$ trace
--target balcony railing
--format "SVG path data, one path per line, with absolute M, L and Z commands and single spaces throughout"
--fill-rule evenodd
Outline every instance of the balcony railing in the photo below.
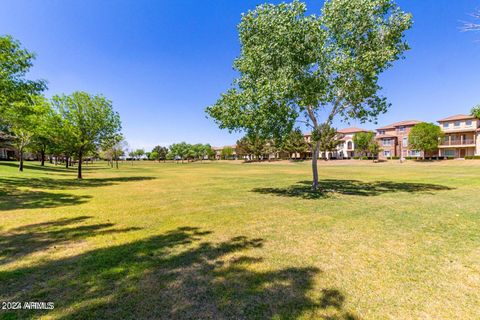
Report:
M 472 139 L 462 139 L 464 140 L 459 140 L 443 141 L 439 144 L 442 146 L 456 146 L 461 145 L 459 146 L 466 145 L 474 145 L 475 143 L 476 142 Z

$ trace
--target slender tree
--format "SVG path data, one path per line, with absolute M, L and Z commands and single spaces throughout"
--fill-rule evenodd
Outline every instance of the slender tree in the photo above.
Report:
M 373 142 L 374 144 L 375 136 L 373 132 L 360 132 L 353 135 L 353 142 L 355 147 L 355 151 L 359 153 L 361 156 L 367 156 L 368 152 L 370 151 L 370 147 Z
M 234 61 L 234 67 L 239 75 L 232 89 L 223 94 L 216 104 L 207 108 L 207 112 L 223 129 L 255 131 L 262 135 L 281 137 L 290 132 L 296 121 L 303 121 L 315 131 L 324 123 L 330 125 L 334 119 L 344 120 L 357 119 L 362 122 L 375 120 L 378 115 L 387 111 L 389 105 L 384 97 L 379 95 L 378 76 L 401 57 L 408 46 L 404 40 L 404 32 L 412 26 L 411 15 L 402 12 L 393 0 L 326 0 L 320 15 L 306 15 L 306 5 L 298 1 L 276 5 L 264 4 L 243 15 L 238 27 L 241 46 L 240 56 Z M 313 178 L 312 189 L 318 189 L 318 175 L 317 160 L 320 149 L 320 141 L 314 141 L 312 167 Z
M 78 171 L 77 178 L 82 180 L 82 162 L 85 154 L 95 149 L 106 139 L 114 135 L 120 131 L 121 127 L 120 117 L 113 109 L 112 102 L 108 100 L 102 95 L 92 95 L 85 92 L 75 92 L 69 96 L 65 95 L 53 97 L 53 103 L 71 131 L 78 160 Z
M 373 163 L 374 162 L 378 159 L 378 155 L 382 150 L 382 149 L 378 141 L 374 139 L 372 139 L 369 144 L 368 148 L 368 152 L 372 155 L 373 159 Z
M 338 146 L 342 141 L 338 138 L 337 130 L 331 126 L 327 123 L 322 123 L 312 134 L 312 140 L 319 144 L 319 149 L 325 153 L 324 160 L 328 160 L 327 153 L 336 151 Z

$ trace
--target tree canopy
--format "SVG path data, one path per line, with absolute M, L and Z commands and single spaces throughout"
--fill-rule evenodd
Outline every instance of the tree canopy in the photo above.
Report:
M 441 129 L 438 125 L 431 123 L 427 123 L 423 122 L 415 125 L 411 130 L 409 134 L 408 140 L 410 149 L 423 151 L 423 158 L 425 157 L 425 153 L 429 152 L 433 152 L 438 149 L 439 143 L 443 136 L 443 133 Z
M 22 47 L 19 41 L 7 35 L 8 36 L 0 36 L 0 114 L 3 114 L 2 110 L 16 103 L 28 101 L 30 96 L 34 96 L 40 94 L 46 87 L 46 82 L 42 80 L 29 80 L 24 77 L 32 66 L 35 58 L 35 54 Z
M 88 152 L 96 149 L 102 142 L 120 132 L 121 128 L 120 115 L 112 109 L 112 102 L 101 95 L 94 95 L 84 92 L 75 92 L 70 95 L 54 96 L 52 101 L 56 109 L 63 120 L 63 124 L 67 126 L 70 133 L 72 147 L 74 148 L 78 159 L 78 179 L 82 179 L 82 160 L 84 155 Z
M 354 148 L 355 146 L 355 151 L 361 153 L 359 154 L 364 155 L 366 156 L 368 152 L 370 152 L 372 148 L 371 145 L 376 142 L 375 141 L 375 136 L 373 132 L 359 132 L 354 134 L 353 138 Z
M 362 122 L 372 120 L 389 108 L 386 98 L 379 95 L 378 77 L 384 71 L 409 48 L 403 38 L 404 32 L 412 26 L 411 14 L 403 13 L 393 0 L 327 0 L 320 15 L 306 15 L 306 4 L 298 1 L 276 5 L 266 3 L 243 15 L 238 29 L 241 46 L 241 53 L 234 63 L 234 68 L 240 75 L 234 80 L 232 88 L 222 95 L 218 101 L 206 110 L 219 126 L 234 131 L 255 131 L 262 136 L 280 139 L 291 131 L 296 121 L 303 121 L 315 131 L 322 123 L 331 124 L 335 117 L 342 120 L 357 119 Z M 320 146 L 317 140 L 313 148 L 313 189 L 318 187 L 317 160 Z

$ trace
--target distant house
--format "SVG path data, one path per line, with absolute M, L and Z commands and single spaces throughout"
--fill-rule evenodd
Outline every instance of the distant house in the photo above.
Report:
M 11 142 L 11 137 L 6 134 L 2 132 L 0 132 L 0 160 L 12 160 L 16 159 L 17 154 L 15 149 L 12 147 Z
M 403 158 L 410 157 L 422 157 L 422 151 L 412 150 L 409 147 L 408 137 L 411 129 L 417 124 L 422 123 L 422 121 L 414 120 L 407 120 L 388 125 L 380 128 L 376 129 L 377 133 L 376 138 L 378 140 L 383 151 L 379 155 L 379 159 L 387 159 L 393 157 Z
M 438 120 L 441 128 L 445 135 L 444 139 L 439 146 L 439 155 L 443 157 L 464 158 L 470 156 L 480 155 L 480 120 L 474 116 L 470 115 L 459 114 Z
M 349 159 L 355 157 L 355 146 L 353 140 L 354 134 L 362 132 L 369 132 L 368 130 L 354 127 L 347 128 L 341 129 L 337 131 L 338 135 L 337 138 L 341 140 L 341 143 L 337 147 L 336 151 L 320 151 L 319 158 L 332 159 Z M 305 139 L 310 145 L 312 141 L 311 133 L 305 133 L 304 136 Z M 311 158 L 313 153 L 309 152 L 307 155 L 307 157 Z
M 371 132 L 371 131 L 364 129 L 353 127 L 338 130 L 338 133 L 342 142 L 338 147 L 337 158 L 343 159 L 345 158 L 349 159 L 355 157 L 355 147 L 354 143 L 353 138 L 355 134 L 364 132 L 365 133 Z
M 222 158 L 222 150 L 227 147 L 231 147 L 233 149 L 233 153 L 232 154 L 231 159 L 235 160 L 239 157 L 237 157 L 236 149 L 236 145 L 228 145 L 230 146 L 216 147 L 211 147 L 213 148 L 211 149 L 215 151 L 215 159 L 217 160 L 221 160 Z

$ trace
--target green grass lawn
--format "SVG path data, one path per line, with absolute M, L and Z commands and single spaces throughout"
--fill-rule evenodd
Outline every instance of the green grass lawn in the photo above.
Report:
M 18 173 L 14 163 L 0 163 L 0 301 L 53 301 L 56 309 L 43 311 L 0 311 L 0 318 L 90 319 L 464 319 L 480 319 L 480 161 L 447 161 L 439 163 L 400 163 L 342 162 L 320 163 L 321 193 L 309 192 L 310 163 L 248 164 L 210 162 L 189 164 L 149 163 L 122 164 L 119 170 L 109 168 L 103 163 L 87 166 L 84 181 L 75 181 L 75 171 L 49 165 L 44 168 L 28 162 L 24 173 Z

